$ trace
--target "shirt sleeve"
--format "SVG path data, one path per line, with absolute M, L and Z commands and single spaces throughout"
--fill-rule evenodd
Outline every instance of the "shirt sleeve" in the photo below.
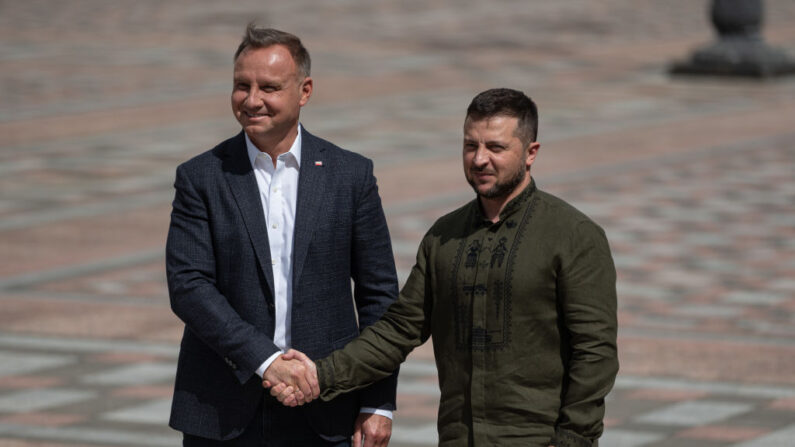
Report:
M 409 277 L 396 302 L 392 304 L 381 319 L 365 329 L 360 336 L 329 356 L 316 362 L 321 391 L 321 399 L 330 400 L 341 394 L 362 388 L 391 374 L 414 348 L 425 342 L 429 338 L 432 302 L 426 277 L 427 244 L 423 242 L 418 250 L 417 261 Z
M 617 347 L 616 284 L 616 275 L 607 240 L 602 229 L 592 222 L 585 221 L 578 224 L 570 238 L 567 253 L 561 263 L 558 281 L 558 292 L 570 354 L 564 380 L 564 390 L 555 437 L 552 443 L 557 446 L 589 446 L 603 432 L 604 399 L 613 386 L 618 369 Z

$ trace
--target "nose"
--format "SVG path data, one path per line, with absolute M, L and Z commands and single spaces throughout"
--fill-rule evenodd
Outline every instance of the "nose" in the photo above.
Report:
M 248 93 L 244 101 L 243 105 L 248 109 L 258 109 L 263 106 L 264 102 L 260 96 L 259 91 L 253 87 Z
M 484 146 L 480 145 L 475 151 L 473 158 L 473 164 L 477 167 L 481 168 L 487 165 L 489 160 L 488 157 L 488 152 Z

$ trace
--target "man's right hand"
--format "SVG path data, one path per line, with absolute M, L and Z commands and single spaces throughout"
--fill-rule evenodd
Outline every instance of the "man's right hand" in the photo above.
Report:
M 315 364 L 302 352 L 291 349 L 286 353 L 278 358 L 266 369 L 263 378 L 263 386 L 271 389 L 270 393 L 286 406 L 292 407 L 310 402 L 319 396 L 320 392 Z

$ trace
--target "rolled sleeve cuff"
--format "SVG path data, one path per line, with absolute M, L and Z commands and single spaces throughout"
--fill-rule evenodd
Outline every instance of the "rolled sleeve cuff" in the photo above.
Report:
M 595 447 L 597 444 L 589 439 L 569 430 L 557 427 L 555 431 L 555 435 L 550 442 L 551 445 L 557 447 Z

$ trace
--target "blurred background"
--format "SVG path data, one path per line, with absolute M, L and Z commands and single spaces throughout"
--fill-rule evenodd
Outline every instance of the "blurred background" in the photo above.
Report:
M 180 446 L 180 437 L 166 426 L 182 324 L 169 310 L 163 260 L 176 165 L 240 131 L 229 107 L 233 54 L 248 21 L 297 33 L 312 54 L 315 91 L 301 118 L 309 131 L 374 159 L 402 284 L 411 266 L 419 239 L 434 220 L 474 197 L 461 172 L 460 143 L 465 108 L 476 93 L 497 86 L 522 89 L 539 103 L 541 152 L 532 173 L 540 187 L 573 203 L 606 228 L 618 269 L 620 374 L 609 398 L 603 447 L 793 446 L 795 426 L 795 76 L 764 80 L 669 76 L 669 65 L 714 40 L 706 0 L 406 1 L 170 1 L 0 1 L 0 447 L 135 446 Z M 429 344 L 415 351 L 402 369 L 392 446 L 435 446 L 438 386 Z M 795 54 L 795 1 L 765 0 L 765 40 Z

